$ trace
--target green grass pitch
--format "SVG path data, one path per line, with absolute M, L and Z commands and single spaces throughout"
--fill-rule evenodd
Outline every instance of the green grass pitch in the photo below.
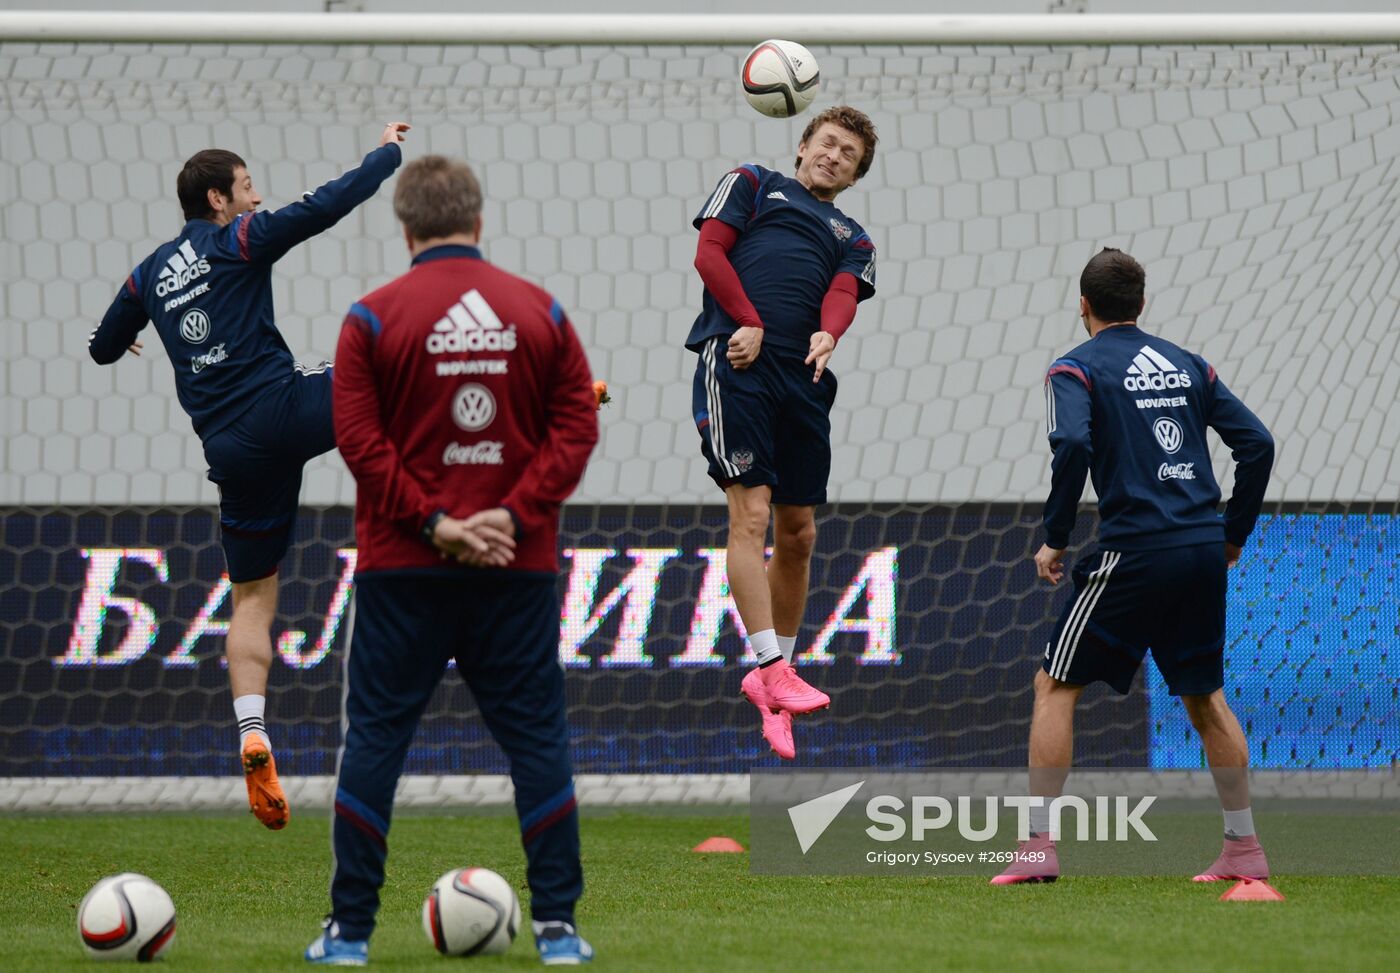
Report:
M 749 875 L 747 854 L 699 855 L 688 849 L 709 835 L 729 835 L 748 845 L 748 818 L 730 809 L 585 813 L 583 831 L 587 888 L 578 915 L 581 930 L 599 952 L 593 968 L 604 970 L 1047 970 L 1085 971 L 1135 969 L 1204 971 L 1390 969 L 1400 951 L 1400 878 L 1279 876 L 1275 884 L 1289 897 L 1282 903 L 1217 902 L 1224 885 L 1196 886 L 1186 879 L 1067 876 L 1051 886 L 992 888 L 982 878 L 778 877 Z M 75 935 L 75 908 L 90 884 L 105 875 L 128 870 L 146 873 L 169 890 L 178 908 L 178 935 L 162 963 L 172 971 L 270 971 L 306 969 L 299 956 L 328 907 L 328 816 L 306 811 L 281 834 L 265 832 L 246 816 L 142 815 L 7 816 L 3 818 L 0 970 L 13 971 L 94 970 Z M 523 861 L 514 818 L 495 812 L 426 815 L 405 812 L 394 821 L 380 924 L 371 945 L 371 968 L 399 971 L 540 969 L 527 928 L 504 957 L 463 960 L 437 956 L 422 933 L 418 909 L 433 879 L 451 867 L 472 864 L 496 869 L 523 890 Z

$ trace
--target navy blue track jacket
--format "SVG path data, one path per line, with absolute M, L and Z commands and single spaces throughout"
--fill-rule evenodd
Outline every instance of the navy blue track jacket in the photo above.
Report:
M 1053 453 L 1051 490 L 1044 512 L 1045 543 L 1054 550 L 1067 548 L 1087 474 L 1091 476 L 1100 501 L 1100 545 L 1111 550 L 1138 551 L 1224 541 L 1243 546 L 1261 510 L 1274 453 L 1272 436 L 1256 416 L 1230 392 L 1205 360 L 1131 324 L 1109 327 L 1052 364 L 1046 377 L 1047 429 Z M 1216 512 L 1222 494 L 1212 471 L 1206 429 L 1213 428 L 1232 451 L 1236 467 L 1234 490 L 1222 521 Z
M 132 272 L 89 340 L 89 353 L 99 365 L 117 362 L 148 322 L 153 321 L 174 367 L 177 395 L 202 441 L 232 423 L 270 388 L 294 378 L 295 360 L 275 324 L 271 280 L 272 264 L 294 246 L 332 226 L 375 193 L 403 160 L 399 146 L 392 142 L 370 152 L 359 166 L 282 209 L 242 214 L 225 227 L 205 219 L 190 219 L 176 238 L 158 248 Z

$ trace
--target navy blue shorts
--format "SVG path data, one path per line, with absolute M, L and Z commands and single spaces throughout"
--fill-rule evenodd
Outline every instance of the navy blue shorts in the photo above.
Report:
M 274 575 L 293 539 L 303 467 L 307 461 L 335 447 L 331 392 L 332 368 L 321 371 L 299 372 L 267 393 L 238 419 L 203 442 L 209 479 L 219 487 L 221 536 L 231 582 L 242 583 Z
M 1223 687 L 1223 651 L 1225 632 L 1227 574 L 1223 542 L 1149 551 L 1119 552 L 1100 550 L 1076 562 L 1071 573 L 1076 594 L 1064 608 L 1048 646 L 1042 668 L 1051 676 L 1066 683 L 1084 685 L 1103 680 L 1121 694 L 1126 694 L 1145 655 L 1150 651 L 1171 695 L 1207 695 Z
M 824 503 L 831 464 L 830 414 L 838 383 L 832 371 L 825 371 L 820 382 L 813 383 L 814 368 L 791 352 L 762 349 L 753 366 L 737 371 L 727 362 L 727 337 L 717 336 L 707 340 L 700 353 L 693 385 L 693 411 L 710 477 L 723 489 L 735 484 L 771 487 L 773 503 L 808 506 Z

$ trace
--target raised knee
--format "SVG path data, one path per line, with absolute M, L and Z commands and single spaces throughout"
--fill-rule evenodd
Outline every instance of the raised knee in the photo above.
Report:
M 276 616 L 278 601 L 278 593 L 277 574 L 270 577 L 253 582 L 233 584 L 231 622 L 239 624 L 270 625 Z

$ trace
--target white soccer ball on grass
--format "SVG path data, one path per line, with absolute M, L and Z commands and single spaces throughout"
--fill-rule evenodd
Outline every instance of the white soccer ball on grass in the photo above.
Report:
M 435 949 L 446 955 L 463 956 L 501 954 L 510 947 L 520 926 L 521 916 L 519 901 L 511 885 L 499 874 L 484 868 L 463 868 L 450 871 L 439 878 L 425 900 L 422 912 L 424 930 Z
M 161 886 L 146 876 L 134 873 L 124 873 L 101 879 L 85 896 L 78 909 L 78 931 L 88 955 L 95 959 L 151 961 L 162 955 L 173 942 L 176 924 L 175 908 L 169 895 Z

